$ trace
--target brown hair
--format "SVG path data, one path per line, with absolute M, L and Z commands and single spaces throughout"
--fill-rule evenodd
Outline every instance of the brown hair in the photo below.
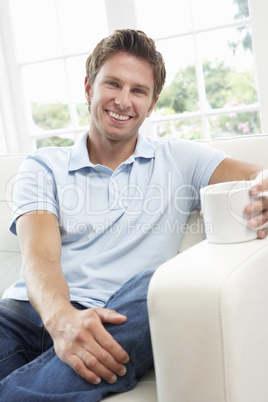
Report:
M 129 29 L 125 29 L 123 30 L 117 30 L 110 36 L 101 40 L 89 56 L 86 62 L 86 73 L 89 78 L 90 83 L 93 84 L 97 74 L 102 65 L 107 61 L 107 59 L 117 52 L 124 51 L 129 53 L 137 57 L 140 57 L 147 60 L 153 66 L 154 84 L 154 91 L 153 95 L 154 99 L 160 94 L 165 82 L 166 73 L 164 61 L 161 53 L 157 51 L 154 40 L 150 38 L 142 31 Z

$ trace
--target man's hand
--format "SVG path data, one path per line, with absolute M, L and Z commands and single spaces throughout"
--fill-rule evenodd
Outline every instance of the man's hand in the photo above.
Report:
M 125 365 L 129 360 L 129 356 L 107 331 L 103 325 L 105 323 L 121 324 L 128 320 L 126 316 L 120 314 L 113 310 L 109 310 L 101 308 L 95 308 L 83 310 L 76 310 L 71 304 L 69 309 L 60 312 L 48 329 L 53 339 L 55 351 L 60 359 L 71 367 L 81 376 L 89 382 L 93 384 L 98 384 L 103 379 L 109 383 L 114 383 L 117 379 L 117 375 L 122 376 L 126 373 L 126 369 Z
M 252 215 L 254 216 L 249 219 L 248 226 L 253 229 L 260 228 L 257 233 L 259 238 L 263 238 L 267 236 L 268 232 L 268 224 L 267 226 L 268 220 L 268 170 L 262 172 L 257 176 L 255 184 L 251 187 L 250 192 L 251 195 L 254 196 L 254 200 L 251 204 L 247 205 L 245 209 L 245 213 Z

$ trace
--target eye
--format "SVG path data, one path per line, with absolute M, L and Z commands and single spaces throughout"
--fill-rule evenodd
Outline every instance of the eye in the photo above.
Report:
M 137 88 L 133 90 L 135 91 L 134 92 L 138 94 L 144 94 L 144 91 L 138 88 Z
M 117 87 L 118 85 L 116 82 L 110 81 L 106 83 L 107 85 L 113 87 Z

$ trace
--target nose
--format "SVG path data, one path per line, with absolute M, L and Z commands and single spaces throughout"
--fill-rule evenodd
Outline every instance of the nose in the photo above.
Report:
M 115 100 L 116 105 L 122 109 L 122 110 L 130 108 L 132 106 L 131 95 L 130 91 L 126 88 L 122 88 L 117 94 Z

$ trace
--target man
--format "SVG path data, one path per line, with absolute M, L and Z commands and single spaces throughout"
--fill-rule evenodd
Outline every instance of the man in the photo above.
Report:
M 25 160 L 18 178 L 14 197 L 15 209 L 11 221 L 11 231 L 18 234 L 22 247 L 24 279 L 6 291 L 0 305 L 0 400 L 16 401 L 57 400 L 97 401 L 112 392 L 124 392 L 134 387 L 138 377 L 145 373 L 153 363 L 146 301 L 148 285 L 153 271 L 162 263 L 176 254 L 183 233 L 168 229 L 177 221 L 182 228 L 191 210 L 199 205 L 199 189 L 205 185 L 223 181 L 260 178 L 250 191 L 256 195 L 268 187 L 268 175 L 261 168 L 236 161 L 213 149 L 193 142 L 173 139 L 157 141 L 143 138 L 138 132 L 145 118 L 151 114 L 164 84 L 165 68 L 161 55 L 156 51 L 154 42 L 140 31 L 120 30 L 100 42 L 88 58 L 86 67 L 85 92 L 91 114 L 89 130 L 74 147 L 42 149 L 36 151 Z M 264 198 L 247 206 L 246 212 L 258 214 L 249 221 L 249 226 L 258 227 L 267 221 L 268 200 Z M 266 237 L 267 228 L 258 231 L 259 237 Z M 174 194 L 180 195 L 179 201 L 174 202 Z

